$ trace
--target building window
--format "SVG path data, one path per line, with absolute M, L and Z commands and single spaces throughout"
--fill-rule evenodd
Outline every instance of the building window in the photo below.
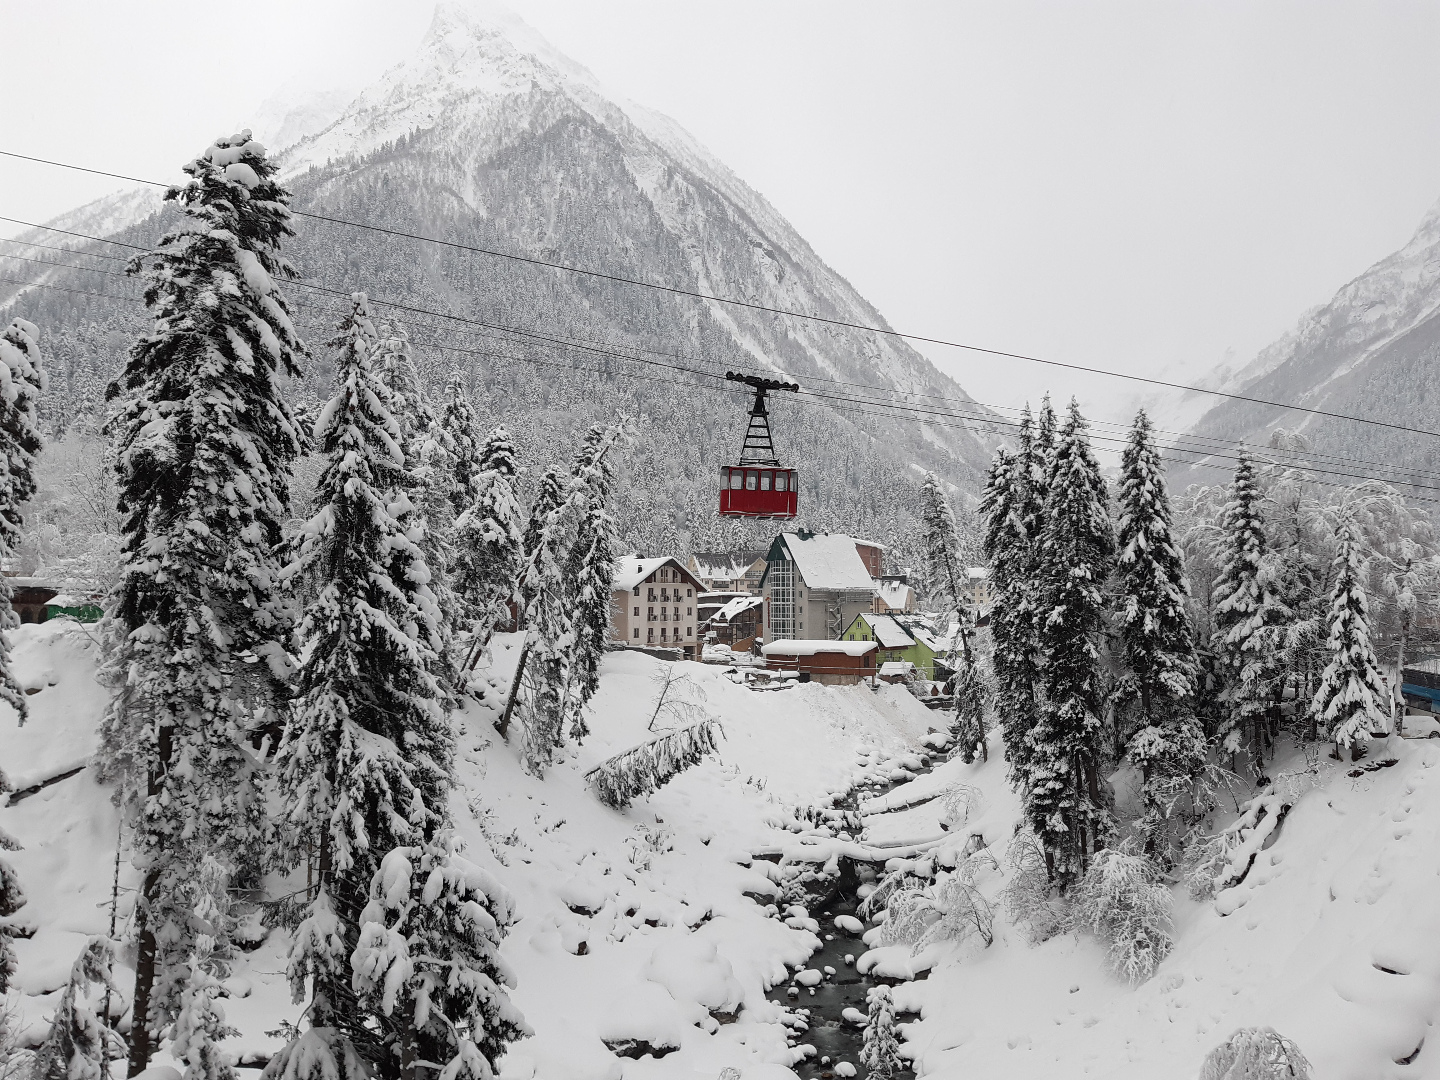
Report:
M 636 627 L 633 632 L 633 638 L 640 638 L 640 628 Z
M 693 627 L 687 626 L 686 631 L 686 636 L 689 637 L 693 636 Z
M 667 627 L 661 626 L 661 640 L 667 640 Z
M 633 610 L 634 617 L 638 617 L 640 614 L 640 609 L 637 605 Z
M 691 589 L 687 587 L 686 592 L 686 596 L 690 598 L 693 594 Z
M 638 597 L 640 594 L 640 589 L 639 585 L 635 586 L 633 591 L 634 595 Z
M 693 615 L 693 607 L 686 607 L 686 615 Z
M 654 607 L 649 607 L 647 610 L 647 619 L 650 621 L 654 621 L 655 617 Z
M 647 640 L 653 641 L 654 637 L 654 627 L 650 627 L 648 630 Z

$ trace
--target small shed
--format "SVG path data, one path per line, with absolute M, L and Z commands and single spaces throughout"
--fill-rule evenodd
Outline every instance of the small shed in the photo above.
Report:
M 881 664 L 878 671 L 878 677 L 883 681 L 890 683 L 903 682 L 914 677 L 916 670 L 915 665 L 908 661 L 888 661 Z
M 783 639 L 765 644 L 761 650 L 767 669 L 798 672 L 801 681 L 812 681 L 833 685 L 854 685 L 875 674 L 875 657 L 877 646 L 875 642 L 840 641 L 816 639 Z

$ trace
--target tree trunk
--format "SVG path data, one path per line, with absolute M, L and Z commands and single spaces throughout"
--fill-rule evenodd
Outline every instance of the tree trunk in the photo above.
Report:
M 150 908 L 157 898 L 160 875 L 159 869 L 152 865 L 146 872 L 136 906 L 137 954 L 135 987 L 133 1000 L 127 1076 L 134 1077 L 147 1067 L 154 1049 L 149 1017 L 158 959 L 158 947 Z M 149 772 L 147 780 L 147 797 L 154 798 L 160 795 L 173 751 L 173 725 L 162 722 L 157 737 L 157 759 Z
M 511 688 L 501 720 L 496 724 L 496 728 L 503 740 L 508 740 L 508 730 L 527 660 L 531 650 L 531 639 L 527 632 L 517 665 Z

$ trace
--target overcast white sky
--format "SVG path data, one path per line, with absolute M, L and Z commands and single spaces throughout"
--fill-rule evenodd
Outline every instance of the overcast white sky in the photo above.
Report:
M 1241 363 L 1368 264 L 1399 247 L 1440 192 L 1440 5 L 1423 2 L 1119 2 L 863 3 L 730 0 L 726 5 L 640 0 L 513 0 L 511 7 L 615 91 L 674 116 L 787 215 L 820 253 L 903 330 L 1145 374 L 1192 378 L 1233 352 Z M 362 85 L 414 49 L 428 24 L 430 0 L 249 0 L 240 6 L 175 0 L 0 0 L 6 100 L 0 115 L 0 148 L 165 179 L 215 135 L 238 126 L 281 86 Z M 980 400 L 1010 406 L 1050 389 L 1077 394 L 1097 416 L 1119 417 L 1134 390 L 1124 383 L 930 348 L 926 351 Z M 37 221 L 112 189 L 113 182 L 0 160 L 0 214 Z

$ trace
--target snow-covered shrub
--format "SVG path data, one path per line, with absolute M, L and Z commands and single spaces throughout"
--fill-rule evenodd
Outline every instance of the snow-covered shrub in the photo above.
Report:
M 505 990 L 515 979 L 499 955 L 500 940 L 514 915 L 510 894 L 487 872 L 454 855 L 451 838 L 443 832 L 424 846 L 394 848 L 385 856 L 370 883 L 368 903 L 361 914 L 359 940 L 350 959 L 354 990 L 362 1010 L 376 1021 L 397 1054 L 412 1054 L 439 1067 L 439 1080 L 492 1080 L 494 1064 L 508 1043 L 531 1033 Z
M 895 1030 L 894 1007 L 889 986 L 881 985 L 868 990 L 868 1012 L 860 1058 L 872 1080 L 890 1080 L 905 1066 L 901 1057 Z
M 1001 893 L 1001 901 L 1013 924 L 1024 929 L 1032 944 L 1043 942 L 1059 931 L 1062 919 L 1047 871 L 1043 850 L 1033 834 L 1025 830 L 1015 835 L 1007 849 L 1006 860 L 1011 869 L 1010 878 Z
M 1149 978 L 1173 946 L 1171 935 L 1172 898 L 1153 860 L 1126 850 L 1105 849 L 1097 853 L 1071 895 L 1070 925 L 1075 929 L 1092 932 L 1107 944 L 1108 959 L 1115 972 L 1134 984 Z
M 984 850 L 966 859 L 952 871 L 939 874 L 933 885 L 904 884 L 887 894 L 885 922 L 881 938 L 884 944 L 910 944 L 914 953 L 940 941 L 961 941 L 975 934 L 988 946 L 993 942 L 993 908 L 977 887 L 977 876 L 985 867 L 999 869 L 992 856 Z M 911 882 L 923 882 L 921 878 L 913 878 Z
M 1310 1064 L 1296 1044 L 1269 1027 L 1240 1028 L 1227 1040 L 1212 1050 L 1202 1066 L 1200 1080 L 1311 1080 Z
M 718 721 L 708 718 L 690 726 L 655 736 L 608 759 L 587 772 L 584 778 L 602 802 L 617 809 L 625 808 L 635 799 L 647 796 L 686 769 L 698 764 L 717 749 L 718 738 L 723 734 Z
M 118 1035 L 104 1023 L 86 1000 L 92 984 L 112 988 L 111 971 L 112 954 L 110 941 L 92 937 L 73 965 L 69 981 L 60 998 L 48 1034 L 36 1053 L 29 1080 L 105 1080 L 108 1052 L 113 1047 L 123 1054 L 123 1045 Z
M 0 997 L 0 1080 L 22 1080 L 29 1077 L 34 1056 L 33 1052 L 20 1045 L 19 1035 L 24 1022 L 18 1006 L 19 994 Z
M 904 891 L 921 889 L 928 884 L 928 880 L 917 875 L 906 865 L 889 872 L 877 882 L 874 888 L 862 901 L 857 909 L 857 914 L 863 919 L 872 919 L 878 911 L 887 909 L 892 896 Z
M 977 787 L 965 784 L 955 784 L 948 787 L 942 797 L 940 821 L 941 826 L 948 831 L 954 831 L 971 819 L 978 816 L 983 810 L 985 805 L 984 796 Z

